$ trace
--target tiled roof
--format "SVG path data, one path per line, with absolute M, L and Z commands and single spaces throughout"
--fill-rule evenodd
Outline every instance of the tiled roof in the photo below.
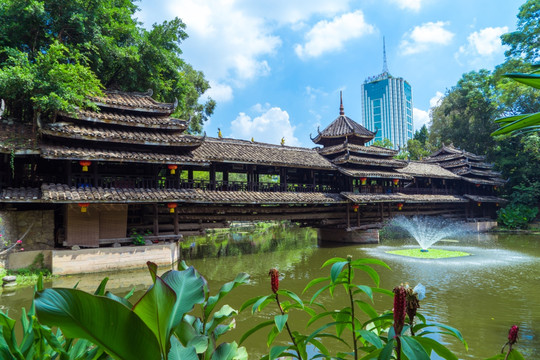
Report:
M 316 150 L 304 148 L 285 146 L 231 139 L 206 138 L 199 148 L 193 150 L 192 153 L 195 159 L 203 159 L 216 162 L 220 162 L 237 163 L 306 168 L 319 169 L 333 169 L 332 164 L 325 158 L 318 154 Z
M 118 109 L 147 112 L 152 112 L 164 114 L 171 114 L 176 109 L 176 103 L 162 103 L 155 101 L 152 97 L 152 92 L 150 91 L 146 93 L 130 93 L 115 91 L 106 91 L 104 97 L 91 97 L 90 99 L 95 102 L 98 106 Z
M 332 160 L 333 163 L 338 164 L 355 164 L 362 165 L 383 167 L 394 168 L 402 168 L 408 165 L 406 161 L 391 159 L 381 159 L 361 157 L 352 155 L 344 155 Z
M 453 173 L 436 164 L 427 164 L 427 163 L 411 161 L 407 166 L 401 169 L 397 169 L 398 172 L 418 177 L 442 178 L 447 179 L 460 179 L 460 176 Z
M 459 168 L 454 170 L 453 172 L 459 175 L 464 175 L 469 174 L 478 176 L 491 177 L 496 177 L 501 175 L 501 173 L 493 171 L 487 170 L 478 170 L 471 168 L 466 167 L 462 168 Z
M 493 166 L 493 164 L 489 164 L 484 162 L 470 161 L 465 158 L 461 158 L 453 161 L 443 162 L 436 162 L 438 164 L 443 167 L 448 169 L 458 167 L 464 166 L 479 167 L 477 168 L 491 169 Z M 431 161 L 430 163 L 435 163 L 435 162 Z
M 326 155 L 337 154 L 343 152 L 349 151 L 351 153 L 355 153 L 378 156 L 389 157 L 396 155 L 398 151 L 381 147 L 375 146 L 364 146 L 353 144 L 348 143 L 340 144 L 317 149 L 321 155 Z
M 168 129 L 179 130 L 184 130 L 188 127 L 186 121 L 172 118 L 166 115 L 159 115 L 152 116 L 137 114 L 133 114 L 125 112 L 109 112 L 105 111 L 99 112 L 87 110 L 79 110 L 74 114 L 61 113 L 62 116 L 71 119 L 77 119 L 100 124 L 102 123 L 118 125 L 148 128 Z
M 25 154 L 38 153 L 38 150 L 34 146 L 32 132 L 32 126 L 27 124 L 21 124 L 13 120 L 4 119 L 0 118 L 0 153 L 9 153 L 13 150 L 15 155 L 20 154 Z
M 467 151 L 455 148 L 453 145 L 443 145 L 441 149 L 438 150 L 432 154 L 426 160 L 436 159 L 440 154 L 444 154 L 440 157 L 444 159 L 445 154 L 457 155 L 461 155 L 473 160 L 481 161 L 485 160 L 485 156 L 478 155 L 468 152 Z M 442 161 L 444 160 L 440 160 L 438 161 Z
M 465 181 L 476 184 L 490 185 L 501 186 L 505 184 L 506 182 L 505 180 L 498 178 L 483 179 L 481 178 L 474 178 L 462 176 L 461 178 Z
M 98 202 L 112 203 L 119 202 L 123 203 L 136 202 L 173 202 L 206 203 L 247 204 L 274 204 L 307 203 L 319 204 L 338 203 L 343 201 L 339 194 L 321 193 L 269 192 L 227 191 L 208 191 L 197 189 L 137 189 L 95 188 L 89 187 L 83 188 L 71 187 L 59 184 L 42 185 L 43 200 L 51 202 L 71 203 L 78 202 L 100 203 Z
M 312 139 L 315 143 L 319 143 L 321 139 L 326 138 L 339 138 L 348 136 L 350 137 L 354 136 L 367 139 L 366 141 L 371 140 L 375 135 L 375 134 L 353 120 L 344 115 L 340 115 L 321 132 L 313 139 Z
M 15 202 L 26 202 L 40 200 L 41 196 L 40 188 L 32 188 L 28 187 L 16 188 L 9 187 L 1 190 L 0 193 L 0 201 Z
M 506 203 L 509 201 L 507 200 L 499 197 L 493 196 L 482 196 L 466 194 L 465 193 L 464 197 L 474 202 L 495 203 Z
M 396 172 L 386 171 L 367 170 L 359 169 L 350 169 L 341 167 L 337 167 L 338 171 L 348 176 L 359 178 L 365 177 L 370 178 L 396 179 L 407 180 L 412 180 L 413 178 L 412 176 L 405 174 Z
M 41 145 L 41 149 L 42 157 L 49 159 L 76 160 L 112 161 L 119 162 L 149 163 L 170 164 L 184 165 L 191 164 L 209 164 L 209 160 L 197 159 L 190 153 L 182 155 L 171 154 L 155 152 L 138 152 L 90 148 L 71 148 L 64 146 Z
M 342 195 L 351 201 L 357 203 L 370 203 L 391 202 L 414 203 L 451 203 L 468 202 L 468 200 L 460 196 L 452 195 L 438 195 L 416 194 L 403 194 L 399 193 L 389 194 L 375 194 L 347 193 L 343 192 Z
M 79 140 L 85 140 L 109 142 L 167 146 L 198 146 L 201 142 L 202 138 L 193 136 L 180 134 L 172 134 L 168 132 L 160 130 L 121 130 L 89 127 L 66 123 L 54 123 L 47 126 L 40 131 L 44 134 L 52 136 L 61 137 Z

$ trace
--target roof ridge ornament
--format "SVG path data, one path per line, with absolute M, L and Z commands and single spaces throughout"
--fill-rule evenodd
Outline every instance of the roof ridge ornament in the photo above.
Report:
M 344 108 L 342 98 L 342 91 L 340 91 L 340 114 L 341 116 L 345 115 L 344 110 Z

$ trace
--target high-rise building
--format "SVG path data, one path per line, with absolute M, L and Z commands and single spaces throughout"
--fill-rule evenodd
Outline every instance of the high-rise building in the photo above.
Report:
M 400 77 L 394 77 L 389 73 L 387 65 L 384 38 L 383 39 L 383 70 L 381 74 L 367 78 L 362 86 L 362 119 L 364 127 L 376 133 L 375 140 L 382 140 L 386 138 L 390 140 L 394 146 L 394 149 L 404 148 L 407 144 L 408 140 L 413 138 L 413 117 L 412 90 L 411 86 L 407 81 Z

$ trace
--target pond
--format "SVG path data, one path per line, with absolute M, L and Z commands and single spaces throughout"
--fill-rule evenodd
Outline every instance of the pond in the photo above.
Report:
M 527 359 L 540 359 L 540 239 L 537 235 L 493 234 L 476 234 L 440 242 L 433 247 L 454 250 L 463 250 L 473 255 L 468 257 L 433 260 L 408 258 L 387 254 L 386 251 L 411 246 L 410 240 L 383 239 L 379 245 L 358 245 L 323 247 L 317 245 L 316 230 L 305 228 L 289 228 L 281 224 L 277 226 L 267 226 L 219 232 L 212 237 L 186 240 L 182 251 L 187 263 L 194 266 L 208 280 L 211 291 L 215 293 L 224 282 L 232 280 L 239 271 L 251 274 L 251 284 L 236 288 L 224 301 L 237 309 L 247 298 L 270 293 L 269 269 L 275 267 L 282 273 L 280 288 L 291 290 L 299 294 L 311 279 L 328 275 L 329 269 L 320 266 L 331 257 L 352 255 L 354 259 L 372 257 L 384 260 L 392 269 L 377 268 L 381 278 L 381 287 L 389 289 L 406 282 L 413 286 L 421 282 L 426 288 L 426 295 L 419 310 L 429 321 L 443 323 L 459 329 L 468 343 L 468 351 L 459 343 L 449 338 L 440 339 L 462 359 L 481 359 L 496 355 L 506 341 L 509 328 L 515 324 L 521 329 L 517 347 Z M 140 297 L 151 281 L 147 271 L 142 271 L 65 277 L 54 280 L 52 286 L 71 287 L 80 280 L 79 288 L 92 292 L 104 276 L 110 276 L 108 289 L 118 294 L 126 293 L 133 287 L 137 288 L 136 296 Z M 19 317 L 21 306 L 29 306 L 33 291 L 31 287 L 1 293 L 0 306 L 4 311 L 9 309 L 11 317 Z M 256 314 L 255 319 L 246 311 L 237 316 L 237 326 L 228 340 L 237 339 L 256 323 L 267 319 L 270 314 Z M 250 337 L 245 343 L 251 358 L 255 359 L 265 352 L 267 331 L 263 330 Z M 332 298 L 325 296 L 319 299 L 329 308 L 338 308 L 347 304 L 342 292 Z M 380 312 L 392 308 L 392 298 L 380 296 L 375 298 L 375 307 Z M 313 331 L 316 327 L 305 330 L 301 316 L 292 317 L 291 327 L 305 334 Z M 357 283 L 374 285 L 367 276 L 358 278 Z M 269 305 L 270 312 L 278 310 Z

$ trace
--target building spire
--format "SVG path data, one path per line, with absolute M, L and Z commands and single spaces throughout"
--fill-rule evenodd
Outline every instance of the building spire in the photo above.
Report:
M 387 59 L 386 55 L 385 42 L 385 38 L 383 35 L 383 68 L 382 73 L 388 73 Z
M 340 91 L 340 113 L 341 117 L 343 115 L 345 115 L 344 110 L 344 108 L 342 100 L 342 91 Z

